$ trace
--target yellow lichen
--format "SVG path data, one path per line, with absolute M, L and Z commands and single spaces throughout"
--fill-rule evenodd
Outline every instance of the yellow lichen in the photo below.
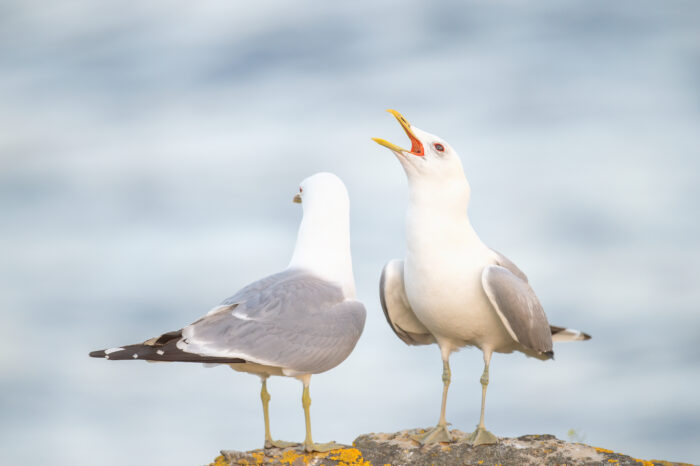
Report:
M 607 449 L 596 447 L 594 447 L 595 450 L 602 453 L 614 453 L 614 451 Z
M 250 455 L 254 457 L 257 465 L 263 464 L 265 455 L 261 452 L 251 452 Z
M 286 450 L 279 459 L 280 464 L 293 464 L 297 459 L 301 459 L 306 464 L 308 464 L 308 459 L 307 455 L 303 454 L 299 454 L 292 450 Z
M 358 449 L 354 448 L 342 448 L 344 449 L 332 450 L 329 454 L 329 458 L 335 460 L 339 462 L 339 466 L 371 466 L 371 463 L 367 461 L 362 458 L 362 453 Z
M 229 463 L 222 454 L 221 456 L 216 457 L 213 463 L 209 463 L 211 464 L 208 466 L 227 466 L 230 464 Z
M 618 463 L 619 461 L 615 459 L 608 459 L 608 462 L 611 463 Z

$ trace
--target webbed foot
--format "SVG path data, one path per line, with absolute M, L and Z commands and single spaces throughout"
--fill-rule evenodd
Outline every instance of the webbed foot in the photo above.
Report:
M 498 437 L 497 437 L 483 427 L 478 427 L 475 431 L 468 436 L 468 441 L 474 446 L 485 444 L 493 444 L 498 443 Z
M 298 442 L 291 442 L 276 440 L 266 440 L 265 443 L 264 447 L 265 449 L 274 448 L 285 448 L 292 447 L 300 445 Z
M 412 435 L 411 437 L 418 442 L 423 445 L 431 443 L 446 442 L 452 442 L 453 440 L 451 435 L 447 427 L 447 424 L 439 424 L 432 429 L 424 433 L 420 434 Z
M 314 452 L 326 452 L 338 449 L 345 448 L 345 446 L 334 442 L 322 443 L 316 443 L 310 442 L 312 443 L 304 443 L 304 450 L 309 453 Z

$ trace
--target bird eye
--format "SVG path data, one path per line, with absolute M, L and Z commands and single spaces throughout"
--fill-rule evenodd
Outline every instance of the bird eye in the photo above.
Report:
M 301 187 L 299 187 L 299 192 L 302 193 L 303 192 L 303 188 Z
M 438 143 L 434 144 L 435 149 L 440 152 L 444 152 L 445 149 L 443 145 Z

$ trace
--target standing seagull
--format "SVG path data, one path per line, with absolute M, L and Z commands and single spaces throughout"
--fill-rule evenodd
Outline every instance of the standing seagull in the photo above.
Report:
M 489 375 L 489 363 L 493 352 L 508 353 L 519 351 L 542 360 L 553 359 L 552 341 L 569 341 L 590 339 L 588 335 L 575 330 L 550 326 L 542 308 L 524 273 L 505 257 L 484 244 L 471 226 L 467 213 L 470 191 L 458 154 L 442 139 L 414 127 L 398 112 L 389 109 L 411 140 L 411 150 L 406 150 L 382 139 L 374 138 L 375 142 L 392 150 L 406 172 L 409 188 L 409 204 L 407 214 L 407 249 L 405 261 L 392 260 L 383 269 L 380 284 L 380 299 L 387 320 L 398 337 L 409 345 L 439 344 L 443 363 L 443 392 L 440 418 L 436 427 L 417 438 L 421 443 L 452 441 L 445 417 L 447 393 L 451 378 L 449 359 L 451 353 L 465 346 L 475 346 L 482 349 L 485 367 L 481 377 L 482 393 L 480 422 L 469 438 L 474 445 L 497 442 L 497 437 L 484 428 L 484 407 Z
M 203 317 L 180 330 L 166 333 L 138 344 L 91 352 L 89 356 L 114 360 L 174 361 L 229 364 L 233 369 L 258 375 L 262 380 L 261 394 L 265 427 L 265 447 L 286 447 L 294 444 L 271 440 L 268 407 L 270 396 L 266 388 L 266 380 L 271 375 L 295 377 L 304 384 L 302 400 L 306 425 L 306 436 L 303 446 L 306 451 L 326 451 L 340 447 L 336 443 L 315 444 L 311 436 L 309 383 L 311 375 L 324 372 L 337 366 L 351 353 L 363 330 L 366 314 L 363 304 L 356 300 L 349 239 L 349 198 L 343 182 L 334 174 L 319 173 L 303 180 L 293 202 L 302 203 L 303 214 L 292 259 L 287 269 L 250 284 L 211 310 Z

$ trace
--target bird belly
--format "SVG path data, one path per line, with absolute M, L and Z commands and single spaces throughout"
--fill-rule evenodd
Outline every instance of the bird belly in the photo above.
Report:
M 230 364 L 231 368 L 239 372 L 245 372 L 265 377 L 274 375 L 277 376 L 284 376 L 283 368 L 279 367 L 265 365 L 249 362 L 245 363 L 236 363 Z
M 439 267 L 433 265 L 416 263 L 412 264 L 407 259 L 404 271 L 407 297 L 415 315 L 436 338 L 441 347 L 448 346 L 450 351 L 470 345 L 495 351 L 508 351 L 514 342 L 506 330 L 484 291 L 481 282 L 481 266 L 472 267 L 452 268 L 443 264 Z M 440 269 L 452 273 L 437 273 Z

